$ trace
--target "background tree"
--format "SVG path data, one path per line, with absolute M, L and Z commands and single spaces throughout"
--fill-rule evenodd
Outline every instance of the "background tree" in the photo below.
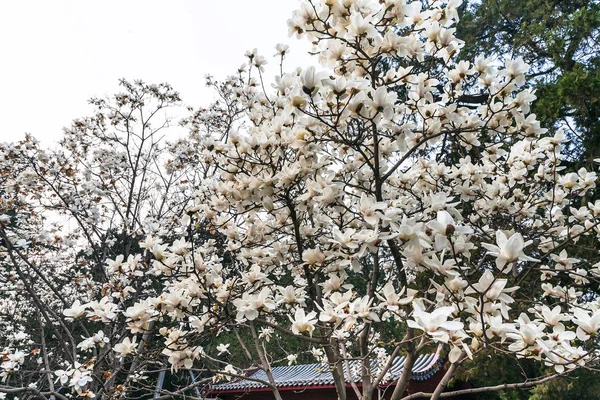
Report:
M 188 204 L 193 180 L 189 168 L 170 169 L 165 137 L 172 134 L 171 114 L 180 104 L 179 95 L 168 84 L 152 85 L 121 80 L 122 91 L 110 99 L 94 98 L 90 101 L 94 111 L 92 116 L 75 120 L 65 131 L 63 138 L 55 149 L 43 149 L 30 135 L 21 141 L 2 145 L 2 225 L 0 231 L 3 247 L 2 257 L 3 327 L 8 334 L 2 336 L 5 357 L 10 362 L 2 364 L 5 383 L 23 387 L 27 393 L 30 384 L 44 387 L 57 396 L 75 387 L 77 393 L 87 393 L 77 381 L 93 379 L 86 388 L 102 393 L 128 377 L 123 372 L 124 364 L 104 345 L 123 333 L 116 320 L 115 307 L 105 303 L 97 303 L 95 320 L 116 322 L 111 328 L 90 333 L 86 324 L 63 315 L 62 310 L 76 302 L 87 303 L 101 293 L 116 297 L 121 292 L 153 292 L 160 289 L 134 266 L 117 281 L 110 275 L 120 267 L 118 260 L 139 261 L 139 240 L 150 232 L 168 237 L 181 230 L 180 218 Z M 68 390 L 61 375 L 57 384 L 53 371 L 70 369 L 75 378 L 73 386 Z M 42 357 L 48 375 L 40 377 L 32 372 L 38 368 L 33 360 L 25 357 L 30 353 Z M 92 349 L 96 363 L 93 368 L 82 363 L 76 353 Z M 115 260 L 109 269 L 105 268 L 108 259 Z M 201 166 L 193 166 L 193 171 L 200 174 Z M 21 352 L 15 351 L 16 345 L 24 345 Z M 24 363 L 13 363 L 10 358 L 16 358 Z M 89 341 L 80 343 L 82 335 Z M 20 367 L 20 374 L 13 374 Z
M 528 0 L 515 2 L 501 0 L 465 1 L 461 9 L 460 22 L 457 26 L 457 36 L 464 40 L 465 44 L 460 57 L 467 60 L 472 59 L 477 55 L 523 57 L 530 66 L 528 81 L 536 90 L 537 99 L 531 107 L 543 126 L 564 129 L 572 142 L 568 153 L 572 161 L 579 161 L 577 165 L 589 165 L 600 148 L 600 117 L 598 104 L 600 97 L 600 5 L 598 1 L 582 0 L 566 1 L 554 0 L 541 2 Z
M 469 60 L 480 54 L 502 58 L 506 55 L 523 57 L 530 66 L 528 73 L 528 84 L 535 89 L 537 98 L 532 104 L 532 109 L 543 126 L 552 130 L 564 129 L 571 142 L 566 151 L 568 158 L 565 166 L 574 171 L 583 166 L 590 166 L 594 157 L 600 153 L 600 117 L 598 103 L 600 96 L 600 43 L 600 4 L 596 1 L 520 1 L 516 2 L 489 0 L 477 1 L 465 1 L 460 10 L 460 21 L 457 25 L 457 36 L 466 41 L 459 58 Z M 493 368 L 492 362 L 490 374 L 484 378 L 490 385 L 504 382 L 502 376 L 508 368 L 518 373 L 521 369 L 516 362 L 509 367 L 504 366 L 502 371 Z M 587 385 L 588 379 L 565 380 L 564 387 L 572 388 L 572 392 L 589 390 L 590 395 L 595 396 L 595 391 L 592 386 Z M 583 246 L 576 256 L 585 259 L 595 256 L 596 251 L 588 246 Z M 485 370 L 473 367 L 470 371 L 472 379 L 479 380 L 483 378 L 476 375 Z M 528 398 L 529 393 L 520 393 L 521 398 Z M 550 382 L 546 387 L 555 387 Z M 591 198 L 596 199 L 597 194 L 593 194 Z

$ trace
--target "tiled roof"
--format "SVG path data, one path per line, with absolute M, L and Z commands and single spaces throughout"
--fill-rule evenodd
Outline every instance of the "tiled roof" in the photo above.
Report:
M 271 368 L 277 387 L 292 387 L 303 388 L 315 386 L 334 385 L 333 377 L 327 364 L 302 364 L 304 365 L 282 366 Z M 428 379 L 432 376 L 440 369 L 442 362 L 439 351 L 433 354 L 420 355 L 417 359 L 413 367 L 412 380 L 424 380 Z M 251 380 L 237 379 L 230 382 L 212 386 L 212 391 L 245 391 L 255 389 L 268 388 L 265 384 Z M 404 355 L 396 358 L 390 369 L 388 382 L 393 382 L 397 380 L 402 372 L 406 358 Z M 259 370 L 249 376 L 250 379 L 268 381 L 265 371 Z M 355 369 L 359 361 L 349 361 L 351 371 Z M 352 373 L 352 379 L 356 382 L 360 382 L 360 376 Z M 344 376 L 347 376 L 345 366 L 344 368 Z

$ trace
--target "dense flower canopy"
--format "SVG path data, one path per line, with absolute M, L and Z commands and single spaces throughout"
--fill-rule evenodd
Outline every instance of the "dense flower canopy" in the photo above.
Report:
M 463 361 L 486 349 L 542 361 L 558 374 L 596 362 L 600 307 L 594 287 L 600 275 L 597 255 L 580 250 L 599 246 L 600 200 L 595 200 L 597 173 L 583 169 L 573 172 L 561 164 L 564 133 L 548 136 L 529 109 L 536 95 L 526 87 L 523 60 L 478 58 L 471 63 L 454 61 L 463 44 L 454 34 L 460 0 L 435 1 L 426 9 L 419 1 L 317 0 L 304 2 L 288 22 L 291 34 L 313 41 L 321 66 L 280 73 L 270 89 L 262 78 L 268 61 L 255 50 L 246 53 L 248 63 L 224 83 L 209 81 L 222 97 L 214 106 L 196 110 L 183 122 L 190 134 L 158 152 L 145 154 L 142 146 L 159 142 L 143 133 L 150 125 L 131 116 L 145 101 L 118 94 L 115 109 L 107 116 L 74 125 L 56 153 L 40 149 L 31 138 L 1 148 L 2 188 L 1 246 L 5 291 L 27 290 L 23 314 L 37 317 L 44 328 L 21 340 L 6 335 L 0 375 L 4 384 L 48 394 L 63 393 L 94 397 L 154 388 L 153 373 L 162 369 L 212 372 L 208 380 L 232 379 L 257 366 L 270 374 L 269 348 L 276 339 L 288 355 L 278 362 L 293 363 L 302 352 L 330 365 L 341 400 L 351 390 L 368 400 L 387 379 L 391 358 L 406 353 L 408 367 L 418 355 L 440 344 L 449 357 L 448 378 Z M 179 100 L 171 88 L 136 84 L 125 88 L 152 98 L 162 105 Z M 63 236 L 42 218 L 42 210 L 53 210 L 76 220 L 76 229 Z M 343 368 L 350 359 L 361 360 L 362 387 L 345 388 Z M 63 285 L 33 281 L 30 275 L 43 275 L 44 268 L 56 268 Z M 126 176 L 137 166 L 140 159 L 157 184 L 143 186 L 147 177 Z M 18 371 L 36 358 L 55 376 Z M 392 396 L 402 398 L 411 369 L 405 367 Z M 234 366 L 229 357 L 231 343 L 237 343 L 247 360 Z M 138 146 L 118 154 L 124 131 Z M 288 47 L 279 45 L 275 56 L 283 63 Z M 26 322 L 3 322 L 19 333 Z M 54 358 L 48 359 L 45 340 L 52 342 Z M 141 122 L 142 131 L 128 131 L 130 124 Z M 5 308 L 21 294 L 2 300 Z M 44 346 L 43 355 L 27 350 Z M 177 393 L 199 387 L 201 380 Z M 444 379 L 432 397 L 445 389 Z

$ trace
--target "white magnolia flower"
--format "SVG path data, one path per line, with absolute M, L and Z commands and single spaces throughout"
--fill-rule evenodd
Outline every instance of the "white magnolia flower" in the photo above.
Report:
M 291 354 L 287 356 L 288 364 L 289 365 L 295 364 L 297 361 L 297 355 L 295 354 Z
M 373 99 L 371 105 L 372 112 L 373 116 L 377 113 L 381 113 L 386 120 L 391 120 L 394 115 L 394 111 L 393 107 L 395 102 L 397 98 L 397 94 L 392 92 L 388 92 L 387 87 L 383 86 L 373 92 Z
M 302 71 L 301 75 L 300 75 L 303 87 L 302 88 L 305 93 L 309 95 L 314 94 L 320 83 L 319 75 L 316 71 L 314 66 L 311 66 Z
M 463 323 L 456 321 L 447 321 L 454 311 L 454 307 L 441 307 L 436 309 L 431 313 L 421 310 L 421 309 L 417 302 L 413 302 L 414 311 L 412 315 L 414 320 L 406 320 L 409 327 L 421 330 L 432 337 L 436 341 L 448 342 L 449 338 L 448 331 L 456 331 L 463 328 Z
M 311 352 L 312 355 L 318 360 L 320 360 L 322 356 L 323 358 L 324 353 L 323 349 L 319 348 L 312 347 Z
M 91 371 L 82 371 L 78 369 L 74 371 L 72 376 L 70 382 L 69 386 L 74 387 L 77 393 L 81 393 L 87 384 L 93 381 L 93 378 L 89 375 L 91 375 Z
M 238 371 L 230 364 L 229 364 L 224 368 L 223 372 L 229 375 L 234 375 L 238 373 Z
M 323 263 L 325 259 L 325 254 L 320 251 L 321 250 L 314 248 L 316 249 L 307 249 L 303 252 L 302 256 L 302 260 L 309 265 L 319 265 Z
M 518 331 L 507 333 L 507 337 L 516 340 L 509 346 L 509 350 L 517 352 L 521 352 L 531 346 L 537 346 L 538 341 L 542 339 L 544 335 L 545 325 L 541 323 L 536 323 L 535 321 L 531 321 L 527 315 L 521 314 L 519 318 L 519 327 Z
M 278 287 L 279 293 L 276 298 L 277 304 L 285 304 L 291 306 L 298 304 L 305 307 L 305 294 L 302 290 L 295 287 L 291 285 L 288 285 L 284 287 Z
M 60 384 L 64 386 L 65 385 L 67 384 L 70 378 L 70 376 L 69 372 L 61 369 L 57 370 L 53 373 L 57 376 L 57 378 L 56 382 L 60 382 Z
M 246 292 L 244 292 L 241 299 L 236 299 L 232 302 L 237 309 L 236 319 L 239 321 L 246 319 L 252 321 L 258 317 L 258 311 L 255 302 L 253 301 L 253 297 Z
M 468 288 L 466 291 L 467 295 L 473 293 L 473 289 L 483 295 L 485 301 L 495 301 L 499 300 L 503 304 L 510 304 L 515 300 L 506 293 L 515 292 L 519 287 L 506 288 L 507 279 L 495 277 L 491 271 L 486 270 L 482 275 L 477 283 L 473 284 L 472 289 Z
M 562 322 L 560 321 L 568 321 L 570 318 L 564 314 L 562 312 L 560 305 L 555 306 L 552 310 L 547 305 L 542 305 L 541 313 L 546 323 L 551 326 L 556 326 Z
M 274 332 L 274 329 L 269 327 L 262 327 L 259 336 L 259 338 L 263 339 L 268 342 L 269 342 L 271 337 Z
M 414 297 L 415 291 L 412 289 L 408 289 L 408 296 L 403 298 L 399 297 L 404 293 L 404 288 L 397 294 L 392 283 L 393 282 L 388 282 L 382 290 L 382 295 L 376 292 L 376 295 L 385 305 L 388 310 L 393 311 L 398 311 L 399 307 L 407 304 L 411 303 Z
M 117 316 L 118 306 L 112 302 L 112 299 L 105 295 L 100 301 L 93 301 L 87 304 L 88 307 L 93 309 L 87 313 L 87 316 L 93 320 L 99 320 L 105 323 L 109 323 L 114 320 Z
M 275 47 L 276 52 L 274 55 L 274 57 L 280 57 L 285 58 L 285 54 L 286 56 L 289 52 L 289 46 L 281 43 L 277 43 Z
M 437 212 L 437 218 L 426 225 L 436 232 L 434 242 L 436 250 L 440 251 L 445 248 L 448 242 L 447 237 L 452 235 L 456 231 L 463 234 L 467 234 L 472 233 L 472 229 L 457 224 L 452 216 L 446 210 L 441 210 Z
M 74 319 L 81 317 L 85 314 L 87 306 L 87 304 L 81 304 L 79 300 L 75 300 L 75 301 L 71 307 L 72 308 L 65 309 L 62 314 L 69 318 Z
M 600 329 L 600 309 L 595 311 L 589 312 L 580 308 L 574 308 L 573 311 L 575 318 L 573 318 L 573 322 L 578 325 L 577 332 L 576 330 L 577 336 L 580 340 L 587 340 L 591 337 L 589 336 L 597 334 Z
M 186 242 L 185 238 L 181 238 L 179 239 L 174 241 L 172 245 L 169 248 L 170 251 L 176 254 L 181 255 L 187 253 L 189 248 L 191 248 L 192 244 L 187 242 Z
M 229 353 L 228 347 L 229 349 L 230 344 L 222 344 L 222 343 L 218 345 L 217 346 L 216 348 L 219 353 L 217 354 L 219 355 L 223 355 L 221 354 Z
M 122 342 L 117 344 L 113 347 L 113 351 L 118 352 L 120 357 L 124 357 L 128 355 L 133 354 L 136 350 L 138 344 L 136 342 L 137 338 L 133 336 L 133 340 L 129 339 L 129 337 L 125 337 Z
M 529 65 L 525 63 L 521 57 L 513 60 L 507 57 L 505 61 L 506 74 L 510 79 L 514 79 L 516 84 L 521 87 L 525 82 L 525 78 L 524 74 L 528 71 Z
M 532 241 L 525 242 L 521 234 L 519 233 L 515 233 L 508 238 L 503 231 L 498 230 L 496 233 L 496 239 L 497 245 L 482 243 L 482 246 L 488 250 L 488 254 L 496 257 L 496 267 L 504 272 L 508 272 L 512 267 L 512 263 L 519 260 L 524 261 L 540 261 L 524 254 L 523 249 L 532 243 Z M 508 264 L 507 268 L 504 267 Z
M 288 316 L 292 324 L 291 330 L 295 334 L 300 334 L 306 332 L 308 332 L 311 337 L 314 330 L 317 321 L 316 316 L 316 312 L 312 311 L 305 315 L 304 309 L 297 307 L 293 320 L 291 316 Z
M 361 195 L 360 206 L 360 212 L 364 219 L 366 223 L 372 226 L 376 226 L 380 219 L 384 219 L 389 220 L 389 218 L 385 217 L 381 210 L 385 210 L 387 208 L 387 204 L 384 202 L 375 202 L 373 198 L 364 193 Z

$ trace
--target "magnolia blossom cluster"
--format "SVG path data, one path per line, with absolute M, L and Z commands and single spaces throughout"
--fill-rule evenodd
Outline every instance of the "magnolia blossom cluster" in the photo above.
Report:
M 95 394 L 86 387 L 93 381 L 90 365 L 83 365 L 76 363 L 73 367 L 66 370 L 59 369 L 54 372 L 57 383 L 73 389 L 79 397 L 87 398 L 94 398 Z
M 20 350 L 16 350 L 4 349 L 1 353 L 3 362 L 0 365 L 0 377 L 2 380 L 2 382 L 6 382 L 9 376 L 13 374 L 18 371 L 25 360 L 26 354 Z
M 225 245 L 234 260 L 228 262 L 210 242 L 194 252 L 191 245 L 173 244 L 182 251 L 168 251 L 152 261 L 158 273 L 175 277 L 146 315 L 167 313 L 172 320 L 187 321 L 188 329 L 178 328 L 178 339 L 238 324 L 290 325 L 283 329 L 294 336 L 331 337 L 339 342 L 341 356 L 362 355 L 355 345 L 361 335 L 371 335 L 391 324 L 402 324 L 414 330 L 417 343 L 441 342 L 449 346 L 451 362 L 487 347 L 498 347 L 554 365 L 557 371 L 575 367 L 594 355 L 592 344 L 584 342 L 598 330 L 593 323 L 598 305 L 582 296 L 599 272 L 597 264 L 579 268 L 567 252 L 579 241 L 598 240 L 596 203 L 581 204 L 580 199 L 595 189 L 596 173 L 585 170 L 561 174 L 563 132 L 548 137 L 528 109 L 536 96 L 523 86 L 527 66 L 520 60 L 477 59 L 474 63 L 451 61 L 461 46 L 452 29 L 457 3 L 436 2 L 430 10 L 421 10 L 419 4 L 360 2 L 349 4 L 337 2 L 306 3 L 289 23 L 291 30 L 316 42 L 324 69 L 309 68 L 277 77 L 273 92 L 264 92 L 255 79 L 234 78 L 229 85 L 234 94 L 229 105 L 247 110 L 247 126 L 222 132 L 221 139 L 197 133 L 214 126 L 201 114 L 189 121 L 199 145 L 194 159 L 214 169 L 214 174 L 204 179 L 187 220 L 191 227 L 209 223 L 227 239 Z M 532 308 L 513 307 L 522 283 L 541 278 L 545 281 L 530 298 L 535 299 Z M 262 73 L 265 60 L 254 51 L 247 53 L 250 68 Z M 543 316 L 543 310 L 553 304 L 561 322 L 549 323 Z M 483 102 L 473 106 L 461 100 L 476 92 Z M 167 245 L 156 244 L 160 254 Z M 425 60 L 434 66 L 423 70 Z
M 600 274 L 598 255 L 586 250 L 599 245 L 600 213 L 595 171 L 583 168 L 573 172 L 563 162 L 564 131 L 549 134 L 529 111 L 535 95 L 525 84 L 526 64 L 521 60 L 484 58 L 455 62 L 463 42 L 455 37 L 458 1 L 434 1 L 427 10 L 417 1 L 307 0 L 288 22 L 291 34 L 311 39 L 322 66 L 280 72 L 271 89 L 264 84 L 266 58 L 251 50 L 238 74 L 221 84 L 209 81 L 222 97 L 220 102 L 192 113 L 183 123 L 191 130 L 188 138 L 170 144 L 166 170 L 182 178 L 183 213 L 165 222 L 148 219 L 134 233 L 136 251 L 105 258 L 101 271 L 104 278 L 61 308 L 64 319 L 82 332 L 70 371 L 55 374 L 82 394 L 90 376 L 74 363 L 86 360 L 92 375 L 99 354 L 121 368 L 129 363 L 146 372 L 165 362 L 171 370 L 211 371 L 214 382 L 243 376 L 253 367 L 271 371 L 270 346 L 284 348 L 286 354 L 274 362 L 292 364 L 308 353 L 331 368 L 338 391 L 346 390 L 344 370 L 363 378 L 361 398 L 370 399 L 376 386 L 390 382 L 391 359 L 407 352 L 409 361 L 438 345 L 454 366 L 485 351 L 536 359 L 560 373 L 594 362 L 598 355 L 597 336 L 600 326 L 600 304 L 596 290 Z M 247 356 L 247 364 L 232 364 L 232 344 Z M 25 169 L 18 177 L 32 187 L 40 182 Z M 289 49 L 280 45 L 275 56 L 282 62 Z M 110 169 L 118 171 L 124 161 L 115 160 Z M 295 339 L 288 349 L 285 335 Z M 21 247 L 15 236 L 13 251 Z

